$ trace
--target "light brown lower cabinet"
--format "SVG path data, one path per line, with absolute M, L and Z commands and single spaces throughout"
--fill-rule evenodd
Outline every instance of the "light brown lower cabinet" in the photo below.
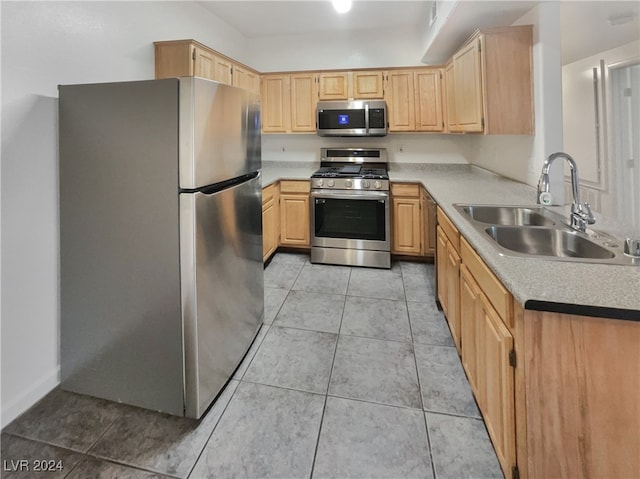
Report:
M 510 356 L 514 353 L 513 336 L 505 324 L 505 320 L 493 305 L 487 294 L 492 294 L 492 288 L 484 289 L 486 283 L 480 284 L 471 272 L 485 266 L 480 258 L 462 237 L 461 242 L 460 289 L 460 330 L 462 363 L 481 411 L 500 464 L 506 477 L 510 477 L 513 468 L 516 464 L 515 394 L 515 377 L 514 364 Z M 493 275 L 488 282 L 498 280 Z
M 460 265 L 461 261 L 459 253 L 459 232 L 440 208 L 437 208 L 437 217 L 438 221 L 437 232 L 437 280 L 438 298 L 450 328 L 453 340 L 459 353 L 461 349 L 460 324 Z
M 278 246 L 279 242 L 280 227 L 279 214 L 279 185 L 276 183 L 268 186 L 263 189 L 262 198 L 262 213 L 263 235 L 263 261 L 265 261 L 274 253 Z
M 520 467 L 528 478 L 640 478 L 640 322 L 525 310 L 521 324 L 522 334 L 524 373 L 522 377 L 524 398 L 526 402 L 526 440 L 521 452 L 528 459 Z
M 392 225 L 392 243 L 391 248 L 393 254 L 412 255 L 419 256 L 421 253 L 421 229 L 422 225 L 420 197 L 420 186 L 416 183 L 391 183 Z
M 310 205 L 309 200 L 310 182 L 305 180 L 281 180 L 280 185 L 280 245 L 292 247 L 310 247 Z
M 460 236 L 459 297 L 461 361 L 477 401 L 505 477 L 527 479 L 552 478 L 637 478 L 640 470 L 640 322 L 527 310 L 517 302 L 465 239 Z M 438 246 L 437 250 L 438 294 L 446 315 L 451 315 L 450 251 L 452 242 L 450 236 L 453 225 L 439 208 Z
M 433 200 L 423 187 L 417 183 L 391 183 L 391 190 L 392 240 L 391 253 L 408 256 L 433 256 L 435 251 L 435 204 Z

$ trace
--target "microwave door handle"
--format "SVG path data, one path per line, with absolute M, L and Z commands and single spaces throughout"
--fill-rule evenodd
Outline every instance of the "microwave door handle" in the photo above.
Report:
M 365 114 L 365 126 L 366 134 L 369 134 L 369 106 L 368 102 L 364 104 Z

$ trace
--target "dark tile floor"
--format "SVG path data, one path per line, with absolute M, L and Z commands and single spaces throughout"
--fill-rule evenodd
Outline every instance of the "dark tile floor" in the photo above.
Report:
M 444 320 L 433 301 L 433 265 L 397 261 L 390 271 L 310 264 L 304 255 L 278 253 L 265 270 L 265 322 L 245 360 L 211 410 L 198 422 L 56 390 L 4 429 L 1 439 L 2 477 L 101 478 L 356 478 L 426 478 L 503 477 Z M 33 470 L 38 461 L 57 470 L 46 473 L 17 471 L 21 463 Z

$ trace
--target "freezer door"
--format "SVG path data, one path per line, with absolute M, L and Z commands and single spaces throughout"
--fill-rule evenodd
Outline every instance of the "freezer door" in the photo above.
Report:
M 261 166 L 260 108 L 259 96 L 246 90 L 212 81 L 193 77 L 180 79 L 180 187 L 184 189 L 195 189 L 259 170 Z
M 264 311 L 260 177 L 210 195 L 201 192 L 180 194 L 180 222 L 182 301 L 185 359 L 185 416 L 199 418 L 224 386 L 247 351 L 262 322 Z

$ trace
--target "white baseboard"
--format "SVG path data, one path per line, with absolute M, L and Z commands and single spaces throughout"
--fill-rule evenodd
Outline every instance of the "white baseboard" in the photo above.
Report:
M 6 402 L 1 405 L 1 411 L 0 428 L 3 428 L 16 418 L 23 413 L 41 399 L 60 383 L 60 367 L 58 366 L 51 371 L 34 384 L 25 390 L 19 393 L 12 399 Z

